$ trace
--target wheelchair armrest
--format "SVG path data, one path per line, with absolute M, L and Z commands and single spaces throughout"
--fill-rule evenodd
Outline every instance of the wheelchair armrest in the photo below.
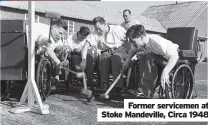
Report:
M 177 64 L 188 64 L 188 60 L 179 60 L 178 59 Z
M 197 56 L 195 51 L 191 50 L 179 50 L 179 57 L 184 57 L 188 58 L 191 57 L 189 58 L 193 57 L 192 58 Z

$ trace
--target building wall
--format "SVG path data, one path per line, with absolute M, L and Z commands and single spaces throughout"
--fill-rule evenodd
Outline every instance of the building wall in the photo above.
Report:
M 5 7 L 1 7 L 1 11 L 0 9 L 1 14 L 0 19 L 12 20 L 17 19 L 24 20 L 25 18 L 25 14 L 27 14 L 27 11 L 26 10 L 22 10 L 16 9 Z M 79 30 L 81 26 L 85 26 L 89 28 L 92 32 L 93 31 L 93 27 L 90 21 L 86 21 L 77 19 L 74 19 L 66 17 L 63 19 L 66 20 L 70 21 L 71 24 L 73 20 L 74 22 L 74 32 L 78 31 Z M 50 19 L 46 18 L 45 18 L 43 13 L 40 13 L 36 12 L 36 15 L 40 16 L 39 17 L 39 22 L 41 23 L 48 24 L 49 26 L 50 22 Z M 68 33 L 68 31 L 65 36 L 68 36 L 66 35 L 71 33 L 72 32 Z M 71 26 L 70 28 L 72 28 Z M 70 31 L 72 31 L 71 29 Z

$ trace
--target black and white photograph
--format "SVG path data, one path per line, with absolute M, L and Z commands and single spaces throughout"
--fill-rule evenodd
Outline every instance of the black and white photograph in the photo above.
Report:
M 0 1 L 0 73 L 1 86 L 0 121 L 1 125 L 118 125 L 207 125 L 208 117 L 207 46 L 208 1 L 126 1 L 72 0 L 70 1 Z M 149 112 L 151 108 L 149 102 L 150 99 L 152 105 L 157 105 L 157 108 L 153 114 L 155 118 L 164 115 L 164 120 L 153 120 L 146 115 L 142 117 L 142 112 L 145 108 L 135 115 L 132 121 L 118 113 L 120 109 L 127 110 L 125 100 L 132 100 L 139 103 L 141 99 L 141 106 L 147 99 L 146 108 Z M 141 110 L 133 106 L 133 102 L 128 102 L 129 110 L 132 105 L 134 111 Z M 105 122 L 99 119 L 101 115 L 107 119 Z M 99 114 L 101 110 L 97 109 L 106 109 L 105 113 Z M 194 108 L 195 103 L 203 108 Z M 165 114 L 165 109 L 169 110 L 168 115 Z M 176 108 L 171 110 L 170 105 Z M 117 117 L 125 120 L 116 120 Z M 166 104 L 167 101 L 174 103 Z M 160 103 L 164 106 L 159 107 Z M 201 103 L 205 101 L 206 105 Z

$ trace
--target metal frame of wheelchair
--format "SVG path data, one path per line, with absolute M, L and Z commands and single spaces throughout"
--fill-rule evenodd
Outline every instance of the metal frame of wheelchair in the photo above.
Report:
M 42 100 L 44 100 L 49 96 L 51 92 L 52 76 L 52 62 L 50 58 L 46 55 L 46 52 L 42 52 L 42 53 L 39 54 L 41 55 L 36 55 L 36 74 L 35 78 L 38 89 L 41 96 Z
M 157 81 L 154 92 L 152 92 L 151 98 L 154 98 L 154 94 L 156 93 L 158 94 L 160 98 L 164 98 L 171 99 L 169 98 L 176 99 L 188 99 L 192 98 L 192 94 L 194 90 L 195 83 L 194 80 L 194 76 L 195 66 L 197 62 L 195 58 L 196 57 L 179 57 L 179 59 L 175 66 L 170 73 L 170 78 L 169 76 L 170 83 L 168 86 L 166 83 L 165 88 L 165 90 L 163 90 L 161 86 L 159 82 L 159 78 Z M 161 76 L 159 74 L 159 76 L 158 78 Z M 159 86 L 156 85 L 158 85 L 159 83 Z

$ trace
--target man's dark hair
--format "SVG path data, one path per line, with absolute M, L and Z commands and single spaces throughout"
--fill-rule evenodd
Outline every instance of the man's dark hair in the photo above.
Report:
M 131 14 L 131 11 L 128 9 L 126 9 L 122 12 L 124 13 L 126 12 L 130 12 L 128 13 Z
M 106 24 L 106 22 L 104 18 L 99 16 L 97 17 L 95 17 L 92 22 L 93 22 L 93 25 L 95 25 L 99 22 L 101 24 Z
M 90 34 L 90 31 L 88 27 L 81 26 L 79 31 L 81 35 L 82 34 L 85 38 L 86 37 Z
M 66 21 L 64 20 L 58 19 L 54 19 L 53 18 L 52 25 L 56 25 L 61 27 L 65 29 L 66 31 L 68 28 L 68 26 Z
M 141 36 L 146 34 L 146 32 L 144 26 L 140 24 L 138 24 L 131 26 L 127 31 L 126 33 L 126 37 L 129 38 L 130 41 L 135 38 L 137 38 L 141 37 Z

